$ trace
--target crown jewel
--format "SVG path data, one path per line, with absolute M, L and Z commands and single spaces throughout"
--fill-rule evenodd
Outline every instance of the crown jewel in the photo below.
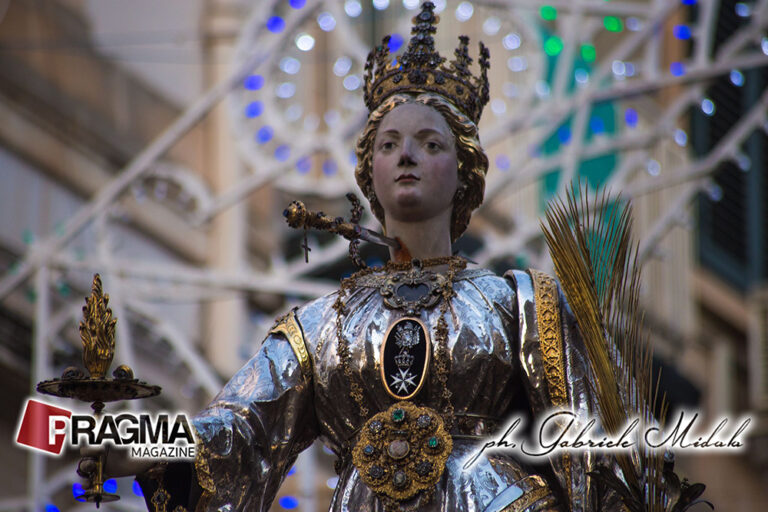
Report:
M 398 59 L 391 60 L 388 47 L 389 36 L 385 37 L 380 45 L 369 53 L 366 63 L 364 99 L 369 111 L 373 111 L 390 95 L 401 92 L 433 92 L 443 96 L 477 124 L 483 109 L 489 99 L 489 89 L 487 73 L 489 66 L 489 52 L 486 46 L 480 41 L 480 76 L 476 77 L 471 74 L 469 68 L 473 61 L 469 54 L 468 47 L 469 39 L 466 35 L 459 36 L 459 45 L 455 51 L 455 59 L 448 63 L 435 49 L 433 36 L 439 19 L 434 13 L 435 5 L 430 1 L 423 3 L 420 13 L 413 18 L 412 37 L 404 54 Z

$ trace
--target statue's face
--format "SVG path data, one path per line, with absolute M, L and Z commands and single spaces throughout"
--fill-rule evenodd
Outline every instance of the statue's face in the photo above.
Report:
M 449 223 L 453 200 L 458 184 L 458 169 L 455 139 L 448 125 L 440 113 L 430 107 L 420 104 L 408 103 L 396 107 L 383 118 L 376 134 L 373 152 L 373 183 L 375 194 L 387 217 L 403 222 L 415 222 L 429 219 L 445 213 Z

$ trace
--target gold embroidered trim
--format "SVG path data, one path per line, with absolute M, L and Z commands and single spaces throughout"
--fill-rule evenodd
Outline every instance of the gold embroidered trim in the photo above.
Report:
M 199 435 L 196 435 L 196 457 L 194 463 L 195 470 L 197 477 L 198 483 L 202 490 L 202 494 L 195 509 L 197 511 L 201 511 L 206 509 L 208 503 L 216 493 L 216 488 L 215 483 L 211 474 L 208 462 L 209 454 L 207 447 L 201 441 Z
M 295 314 L 295 310 L 292 310 L 277 320 L 276 325 L 268 332 L 271 334 L 283 334 L 289 342 L 299 362 L 302 373 L 305 377 L 310 377 L 312 373 L 311 362 L 306 346 L 301 328 Z
M 533 282 L 536 304 L 536 310 L 540 343 L 540 350 L 544 367 L 551 403 L 554 407 L 561 407 L 567 404 L 567 398 L 564 356 L 564 345 L 562 337 L 562 327 L 559 309 L 559 295 L 555 279 L 544 273 L 533 269 L 528 269 Z M 566 453 L 562 458 L 569 498 L 571 498 L 571 465 L 570 456 Z
M 543 512 L 548 511 L 556 512 L 561 509 L 553 507 L 554 501 L 552 498 L 551 491 L 547 488 L 537 488 L 526 493 L 515 501 L 503 509 L 502 512 L 521 512 L 530 510 Z M 549 503 L 546 503 L 537 504 L 544 508 L 529 508 L 541 499 L 550 497 Z
M 510 503 L 505 505 L 501 512 L 543 511 L 546 510 L 560 510 L 552 508 L 555 503 L 554 497 L 546 481 L 540 475 L 529 475 L 515 482 L 514 486 L 522 490 L 524 494 Z
M 539 271 L 531 269 L 529 271 L 533 281 L 534 287 L 540 344 L 540 348 L 551 402 L 553 406 L 561 406 L 567 403 L 567 394 L 565 384 L 565 371 L 563 353 L 563 345 L 557 285 L 553 278 Z

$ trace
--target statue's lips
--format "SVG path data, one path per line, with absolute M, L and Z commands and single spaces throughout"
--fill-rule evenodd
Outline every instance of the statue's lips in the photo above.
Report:
M 408 181 L 420 181 L 420 178 L 412 174 L 403 174 L 399 176 L 398 176 L 395 181 L 397 182 Z

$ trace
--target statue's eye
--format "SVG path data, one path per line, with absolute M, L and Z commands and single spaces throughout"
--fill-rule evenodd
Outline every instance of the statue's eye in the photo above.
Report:
M 433 141 L 429 141 L 426 145 L 429 150 L 436 151 L 441 149 L 441 145 L 437 142 Z
M 379 147 L 382 150 L 390 150 L 394 148 L 395 146 L 394 142 L 388 141 L 381 143 Z

